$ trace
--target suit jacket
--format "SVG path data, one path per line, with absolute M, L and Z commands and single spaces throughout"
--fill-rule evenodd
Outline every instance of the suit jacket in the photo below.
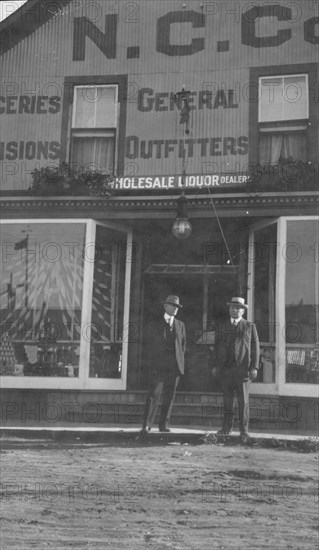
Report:
M 152 372 L 160 372 L 164 369 L 167 362 L 167 350 L 164 336 L 164 332 L 166 325 L 163 315 L 157 317 L 150 322 L 148 327 L 146 344 L 148 351 L 148 360 Z M 184 374 L 184 367 L 185 363 L 184 358 L 186 346 L 186 332 L 184 323 L 174 317 L 175 343 L 175 355 L 177 367 L 181 374 Z
M 260 354 L 258 333 L 255 324 L 242 318 L 238 324 L 236 334 L 234 348 L 234 360 L 236 364 L 243 376 L 243 378 L 247 378 L 251 370 L 259 368 L 259 358 Z M 231 329 L 230 321 L 229 320 L 218 327 L 216 337 L 215 352 L 217 369 L 220 375 L 226 370 L 232 367 L 227 360 L 227 351 L 229 344 L 228 336 Z

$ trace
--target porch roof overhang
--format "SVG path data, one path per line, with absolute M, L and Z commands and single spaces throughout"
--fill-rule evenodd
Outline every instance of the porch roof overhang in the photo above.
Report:
M 78 197 L 72 196 L 34 197 L 22 196 L 4 196 L 0 198 L 0 209 L 3 220 L 22 215 L 36 218 L 45 216 L 59 218 L 83 217 L 101 219 L 106 216 L 110 219 L 124 219 L 128 220 L 145 219 L 170 219 L 175 216 L 179 195 L 137 196 L 114 196 L 109 198 L 97 197 Z M 205 195 L 187 195 L 187 206 L 189 218 L 211 218 L 214 214 L 212 199 L 219 216 L 224 217 L 234 216 L 238 217 L 263 216 L 306 215 L 319 215 L 319 192 L 308 191 L 304 192 L 248 193 Z

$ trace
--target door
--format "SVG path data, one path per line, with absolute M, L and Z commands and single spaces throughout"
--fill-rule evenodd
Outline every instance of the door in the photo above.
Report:
M 211 375 L 213 363 L 213 353 L 210 347 L 208 336 L 214 329 L 215 323 L 228 311 L 226 303 L 234 292 L 236 282 L 234 277 L 229 274 L 223 275 L 218 274 L 209 276 L 201 274 L 191 275 L 187 274 L 175 275 L 162 274 L 158 275 L 150 274 L 144 276 L 144 311 L 143 334 L 145 335 L 149 320 L 163 311 L 162 301 L 170 294 L 177 294 L 184 309 L 179 309 L 177 317 L 185 323 L 187 338 L 187 348 L 185 356 L 185 374 L 179 386 L 179 391 L 197 391 L 201 392 L 214 391 L 219 391 Z M 146 356 L 142 353 L 145 381 L 147 378 L 147 371 Z

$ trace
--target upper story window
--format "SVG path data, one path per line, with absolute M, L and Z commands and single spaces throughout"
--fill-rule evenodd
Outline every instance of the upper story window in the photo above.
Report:
M 259 78 L 258 126 L 259 130 L 259 163 L 276 164 L 281 160 L 288 159 L 307 161 L 307 129 L 309 117 L 309 107 L 308 74 L 297 74 L 296 75 L 274 76 L 263 76 Z
M 107 173 L 113 172 L 116 161 L 116 147 L 118 120 L 118 85 L 85 85 L 85 86 L 74 86 L 74 95 L 71 132 L 70 161 L 73 165 L 95 169 Z

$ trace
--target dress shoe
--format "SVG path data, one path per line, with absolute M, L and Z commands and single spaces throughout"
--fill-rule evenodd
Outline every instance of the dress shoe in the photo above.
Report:
M 241 434 L 240 437 L 240 442 L 241 444 L 246 445 L 250 443 L 251 441 L 251 439 L 249 435 L 247 434 Z
M 169 433 L 171 430 L 169 428 L 163 427 L 159 427 L 159 432 Z

